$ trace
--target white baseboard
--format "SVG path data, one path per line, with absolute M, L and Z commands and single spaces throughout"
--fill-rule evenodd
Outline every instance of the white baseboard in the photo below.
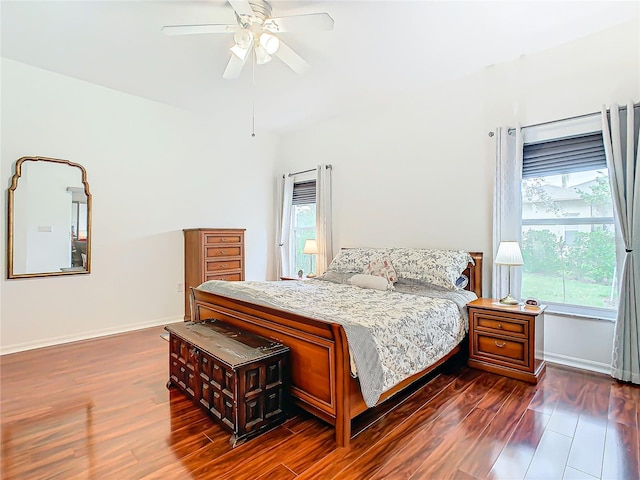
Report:
M 150 321 L 111 328 L 81 333 L 81 334 L 61 336 L 38 341 L 4 346 L 0 347 L 0 355 L 4 355 L 34 349 L 46 347 L 95 338 L 158 326 L 174 323 L 183 322 L 184 318 L 180 316 L 178 317 L 172 317 L 161 319 L 157 319 Z
M 611 372 L 611 365 L 603 363 L 554 353 L 544 352 L 544 359 L 549 362 L 555 363 L 571 367 L 582 369 L 599 373 L 610 374 Z

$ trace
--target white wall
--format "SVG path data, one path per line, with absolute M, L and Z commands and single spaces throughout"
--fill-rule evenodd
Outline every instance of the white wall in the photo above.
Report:
M 246 128 L 247 120 L 231 112 L 217 112 L 217 117 L 204 117 L 2 58 L 1 175 L 4 185 L 8 188 L 16 159 L 23 156 L 45 156 L 70 160 L 85 166 L 93 199 L 92 252 L 91 275 L 7 280 L 5 274 L 0 284 L 0 346 L 3 353 L 181 320 L 183 313 L 183 293 L 178 292 L 178 284 L 183 282 L 183 250 L 182 229 L 194 227 L 246 227 L 246 278 L 259 280 L 267 278 L 267 259 L 272 250 L 272 201 L 264 201 L 273 197 L 273 166 L 277 139 L 266 134 L 252 138 Z M 6 251 L 6 222 L 2 222 L 2 252 Z M 6 273 L 6 258 L 2 255 L 1 267 Z M 1 209 L 6 212 L 6 194 Z
M 487 67 L 484 71 L 457 81 L 409 92 L 403 90 L 400 75 L 397 100 L 387 108 L 356 112 L 283 136 L 283 157 L 276 166 L 281 172 L 300 170 L 319 163 L 333 163 L 334 197 L 334 250 L 345 246 L 419 246 L 479 250 L 485 253 L 484 295 L 490 295 L 490 274 L 492 258 L 492 198 L 495 163 L 495 141 L 487 133 L 502 125 L 528 125 L 599 111 L 604 103 L 640 101 L 640 26 L 635 21 L 542 53 L 522 57 L 509 63 Z M 610 362 L 613 323 L 547 315 L 545 349 L 551 358 L 579 362 L 594 369 L 603 368 Z

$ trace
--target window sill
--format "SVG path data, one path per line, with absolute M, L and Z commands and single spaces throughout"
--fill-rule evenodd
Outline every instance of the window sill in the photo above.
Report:
M 569 307 L 565 305 L 551 304 L 547 304 L 546 314 L 547 313 L 558 316 L 582 319 L 601 321 L 616 322 L 617 312 L 618 311 L 592 308 Z

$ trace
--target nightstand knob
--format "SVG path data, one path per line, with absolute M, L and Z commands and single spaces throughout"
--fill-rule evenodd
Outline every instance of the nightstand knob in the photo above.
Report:
M 499 343 L 498 341 L 494 341 L 495 345 L 499 348 L 504 348 L 506 346 L 506 342 Z
M 503 329 L 503 327 L 501 323 L 500 322 L 497 326 L 498 329 Z

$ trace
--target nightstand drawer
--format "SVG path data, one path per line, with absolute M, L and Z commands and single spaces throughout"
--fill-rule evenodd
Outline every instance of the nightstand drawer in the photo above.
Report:
M 525 320 L 519 320 L 515 318 L 508 318 L 504 316 L 481 312 L 474 312 L 473 319 L 475 329 L 491 331 L 505 335 L 526 338 L 528 337 L 528 322 Z
M 517 368 L 519 367 L 528 368 L 529 364 L 528 359 L 529 359 L 528 342 L 476 332 L 473 340 L 474 350 L 473 354 L 478 357 L 482 356 L 489 357 L 495 361 Z

